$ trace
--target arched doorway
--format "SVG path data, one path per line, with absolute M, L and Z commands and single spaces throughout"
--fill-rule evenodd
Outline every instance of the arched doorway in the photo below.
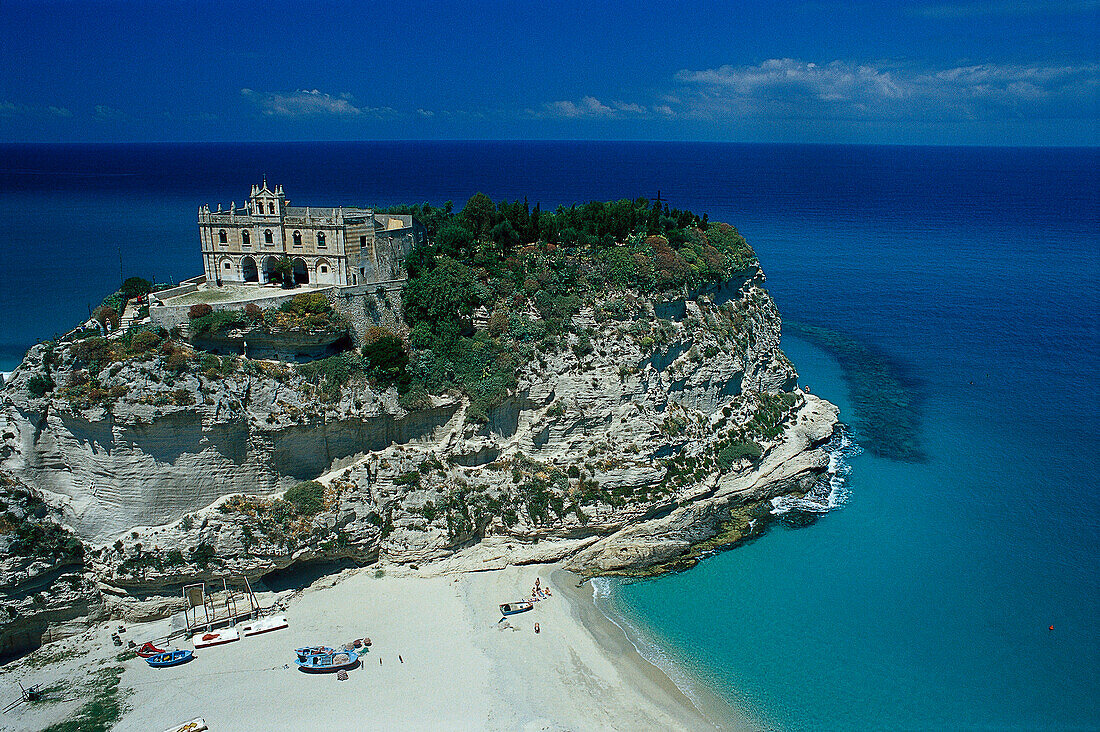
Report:
M 276 268 L 277 258 L 273 256 L 268 256 L 263 259 L 262 265 L 263 283 L 270 283 L 279 281 L 279 277 L 276 273 Z
M 259 282 L 259 277 L 257 267 L 255 260 L 251 257 L 246 256 L 241 261 L 241 267 L 242 277 L 244 282 Z
M 334 274 L 330 265 L 326 259 L 319 259 L 316 263 L 316 273 L 315 282 L 318 284 L 333 284 L 334 280 Z
M 299 258 L 293 259 L 293 275 L 295 285 L 302 284 L 308 284 L 310 280 L 308 268 L 305 261 Z

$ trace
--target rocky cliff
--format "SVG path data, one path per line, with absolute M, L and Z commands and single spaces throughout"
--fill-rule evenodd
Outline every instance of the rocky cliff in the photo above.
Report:
M 780 317 L 756 267 L 719 286 L 664 303 L 629 289 L 587 302 L 573 318 L 573 333 L 531 350 L 507 399 L 488 410 L 488 420 L 468 415 L 469 400 L 457 393 L 430 397 L 409 411 L 395 389 L 379 390 L 362 376 L 322 395 L 318 383 L 292 364 L 238 359 L 212 362 L 180 345 L 101 366 L 94 394 L 85 385 L 88 357 L 75 344 L 33 347 L 2 393 L 0 468 L 36 488 L 89 548 L 89 561 L 100 581 L 120 590 L 177 589 L 182 580 L 233 572 L 259 577 L 300 563 L 321 560 L 424 562 L 491 547 L 502 562 L 566 558 L 582 574 L 635 571 L 688 558 L 699 544 L 745 534 L 746 510 L 775 495 L 804 493 L 823 478 L 829 460 L 823 449 L 836 421 L 835 407 L 795 388 L 796 371 L 779 348 Z M 285 496 L 289 487 L 318 480 Z

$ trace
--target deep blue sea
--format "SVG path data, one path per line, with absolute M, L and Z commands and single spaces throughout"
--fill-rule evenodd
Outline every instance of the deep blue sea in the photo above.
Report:
M 706 683 L 765 727 L 793 729 L 1100 729 L 1100 424 L 1095 407 L 1100 353 L 1100 149 L 938 148 L 647 143 L 488 143 L 486 142 L 0 147 L 0 367 L 10 370 L 28 345 L 71 327 L 126 275 L 175 280 L 201 272 L 195 213 L 199 204 L 241 202 L 264 174 L 299 205 L 464 201 L 474 192 L 553 205 L 648 195 L 735 224 L 754 246 L 768 275 L 768 286 L 786 318 L 838 331 L 888 360 L 920 407 L 921 462 L 899 462 L 865 452 L 848 458 L 847 501 L 804 529 L 777 524 L 756 541 L 707 559 L 689 571 L 646 581 L 606 583 L 602 605 L 639 633 L 637 643 L 651 656 L 657 646 L 670 673 Z M 813 391 L 837 403 L 856 434 L 860 423 L 848 375 L 832 353 L 788 335 L 783 345 Z

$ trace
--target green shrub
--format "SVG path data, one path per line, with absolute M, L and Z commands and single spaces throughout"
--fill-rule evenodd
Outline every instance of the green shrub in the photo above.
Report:
M 205 542 L 201 542 L 198 546 L 191 549 L 190 556 L 192 562 L 201 569 L 205 570 L 208 566 L 216 557 L 216 551 L 213 546 Z
M 204 303 L 193 304 L 189 309 L 188 314 L 189 319 L 193 320 L 210 315 L 214 311 L 211 305 Z
M 743 440 L 735 440 L 720 450 L 718 457 L 719 468 L 724 472 L 729 471 L 739 460 L 748 459 L 753 462 L 759 460 L 763 453 L 762 448 L 755 442 Z
M 383 387 L 396 384 L 400 387 L 407 386 L 410 380 L 408 369 L 409 358 L 401 339 L 385 328 L 370 327 L 365 335 L 362 352 L 369 375 Z
M 131 340 L 130 345 L 131 350 L 136 353 L 143 353 L 159 346 L 163 339 L 158 333 L 150 330 L 142 330 L 134 335 Z
M 47 375 L 43 376 L 35 373 L 27 382 L 27 390 L 35 396 L 42 397 L 54 388 L 55 384 L 52 378 Z
M 287 490 L 283 499 L 292 506 L 298 513 L 308 516 L 314 515 L 323 509 L 325 487 L 317 481 L 305 481 Z

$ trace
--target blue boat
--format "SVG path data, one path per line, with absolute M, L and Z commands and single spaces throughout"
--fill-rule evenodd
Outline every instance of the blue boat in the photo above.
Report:
M 507 616 L 529 611 L 533 609 L 532 603 L 524 601 L 508 603 L 499 605 L 502 616 Z
M 163 653 L 152 656 L 146 659 L 147 663 L 152 667 L 157 668 L 171 667 L 183 664 L 193 659 L 195 653 L 190 650 L 177 650 Z
M 358 654 L 352 650 L 343 650 L 326 653 L 320 653 L 301 657 L 295 662 L 301 671 L 312 673 L 326 673 L 353 668 L 359 663 Z
M 298 663 L 304 662 L 310 657 L 318 655 L 322 655 L 335 653 L 335 649 L 321 645 L 323 646 L 303 647 L 295 649 Z

